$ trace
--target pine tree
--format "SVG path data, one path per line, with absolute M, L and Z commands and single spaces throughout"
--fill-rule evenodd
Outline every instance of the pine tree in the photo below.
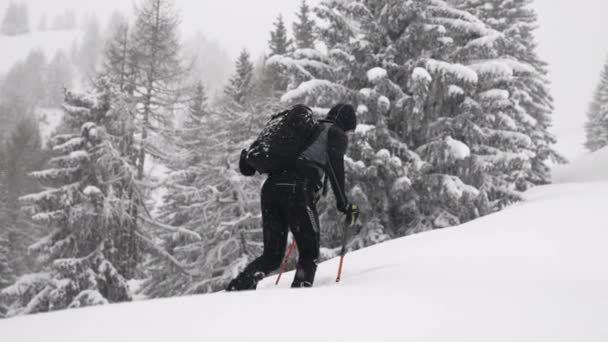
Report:
M 66 93 L 66 123 L 75 133 L 56 135 L 52 140 L 53 149 L 58 155 L 49 162 L 50 169 L 32 173 L 34 177 L 47 186 L 47 191 L 22 197 L 22 201 L 27 204 L 35 220 L 45 224 L 52 230 L 49 236 L 30 247 L 30 251 L 37 253 L 43 267 L 43 272 L 29 275 L 18 280 L 16 284 L 3 290 L 1 296 L 10 302 L 10 315 L 24 314 L 131 300 L 131 293 L 125 280 L 134 276 L 144 251 L 165 255 L 165 260 L 174 260 L 156 246 L 141 222 L 154 223 L 146 218 L 143 200 L 135 180 L 135 172 L 130 159 L 130 152 L 133 148 L 134 119 L 132 105 L 118 94 L 113 94 L 106 82 L 101 80 L 96 83 L 104 87 L 91 96 Z
M 297 14 L 297 21 L 293 25 L 293 29 L 295 44 L 298 49 L 310 49 L 314 48 L 315 37 L 314 28 L 315 30 L 315 25 L 314 21 L 310 18 L 311 14 L 310 8 L 306 1 L 307 0 L 302 0 L 302 2 L 298 13 Z
M 107 25 L 104 32 L 106 32 L 111 35 L 116 33 L 118 31 L 123 27 L 128 25 L 128 20 L 124 14 L 120 11 L 115 10 L 117 11 L 113 11 L 111 15 Z
M 594 152 L 608 146 L 608 62 L 606 62 L 600 76 L 600 80 L 595 90 L 594 96 L 587 113 L 588 119 L 587 123 L 585 124 L 586 138 L 585 147 L 590 151 Z
M 8 106 L 17 108 L 21 115 L 31 111 L 46 98 L 45 80 L 44 76 L 47 65 L 46 55 L 40 50 L 33 50 L 24 61 L 19 62 L 14 65 L 5 76 L 0 93 L 0 100 Z
M 11 2 L 7 8 L 5 12 L 0 31 L 3 35 L 14 36 L 29 33 L 29 15 L 27 6 L 25 2 Z
M 285 54 L 289 51 L 292 41 L 288 39 L 287 32 L 282 16 L 283 15 L 279 15 L 276 22 L 274 24 L 275 28 L 271 33 L 271 38 L 269 42 L 270 55 L 280 54 L 279 55 Z
M 238 162 L 240 151 L 261 128 L 265 119 L 251 112 L 228 108 L 219 114 L 211 110 L 205 114 L 201 123 L 187 125 L 184 134 L 183 153 L 178 154 L 172 163 L 173 171 L 166 183 L 168 188 L 163 205 L 159 210 L 159 219 L 171 226 L 195 231 L 203 238 L 199 242 L 182 235 L 166 234 L 163 245 L 166 251 L 172 255 L 189 270 L 190 276 L 178 270 L 153 263 L 149 267 L 151 275 L 142 289 L 149 297 L 164 297 L 178 295 L 215 292 L 224 289 L 228 282 L 261 252 L 262 237 L 259 202 L 259 179 L 243 177 L 238 170 Z M 279 108 L 264 108 L 270 112 L 276 112 Z
M 135 84 L 136 95 L 140 104 L 141 124 L 141 138 L 140 155 L 138 159 L 138 179 L 143 179 L 146 154 L 152 153 L 159 157 L 159 149 L 153 149 L 150 145 L 150 135 L 157 132 L 159 128 L 169 124 L 169 112 L 176 103 L 180 93 L 177 84 L 184 72 L 180 62 L 180 45 L 178 37 L 178 29 L 179 19 L 172 0 L 144 0 L 136 9 L 137 18 L 132 37 L 137 60 L 137 76 Z
M 428 0 L 404 3 L 396 0 L 387 0 L 378 2 L 358 1 L 324 3 L 314 10 L 322 23 L 318 37 L 327 48 L 327 54 L 317 51 L 300 51 L 298 56 L 273 56 L 266 65 L 284 69 L 291 74 L 290 90 L 281 98 L 287 103 L 304 102 L 314 106 L 327 108 L 338 102 L 350 102 L 357 106 L 361 127 L 354 137 L 347 162 L 350 197 L 364 209 L 362 233 L 352 242 L 356 246 L 364 246 L 402 235 L 459 224 L 501 208 L 506 204 L 521 197 L 512 183 L 531 167 L 530 137 L 518 129 L 508 85 L 521 77 L 531 76 L 531 68 L 522 60 L 501 58 L 499 47 L 508 38 L 488 27 L 477 17 L 439 1 Z M 338 227 L 336 214 L 323 203 L 321 210 L 324 224 Z M 330 230 L 324 239 L 336 242 Z
M 249 52 L 245 49 L 243 49 L 240 54 L 235 64 L 236 70 L 234 74 L 229 81 L 228 85 L 225 89 L 225 95 L 229 98 L 227 99 L 237 105 L 244 106 L 251 100 L 252 91 L 253 65 L 250 59 Z
M 4 237 L 4 235 L 0 234 L 0 290 L 12 284 L 15 279 L 15 275 L 13 271 L 10 266 L 10 256 L 9 254 L 10 248 L 8 239 Z M 0 317 L 2 317 L 2 313 L 0 308 Z M 1 300 L 0 305 L 1 307 Z
M 136 50 L 134 52 L 133 43 L 130 37 L 130 29 L 127 23 L 123 23 L 117 27 L 115 31 L 112 32 L 113 36 L 106 44 L 103 54 L 103 66 L 101 72 L 111 83 L 115 91 L 127 94 L 133 95 L 135 90 L 136 75 L 137 69 Z
M 534 185 L 546 184 L 551 181 L 550 169 L 545 162 L 549 159 L 562 164 L 566 160 L 554 150 L 555 137 L 548 131 L 552 124 L 553 101 L 549 85 L 547 63 L 539 58 L 537 51 L 537 43 L 534 36 L 534 31 L 538 25 L 538 17 L 536 13 L 531 7 L 532 0 L 499 0 L 489 3 L 476 0 L 458 0 L 459 7 L 472 13 L 487 23 L 507 39 L 500 40 L 502 46 L 498 47 L 497 57 L 514 59 L 525 64 L 528 70 L 513 80 L 507 90 L 511 93 L 510 99 L 514 102 L 515 119 L 518 124 L 520 132 L 528 136 L 531 140 L 530 149 L 533 155 L 529 158 L 530 168 L 521 172 L 517 179 L 512 180 L 517 183 L 520 190 L 525 190 Z
M 194 87 L 192 100 L 190 101 L 189 108 L 189 121 L 193 126 L 197 126 L 201 124 L 203 118 L 207 113 L 207 101 L 208 101 L 205 88 L 201 80 Z
M 29 11 L 26 3 L 25 2 L 21 2 L 18 6 L 17 15 L 18 13 L 18 24 L 16 34 L 19 35 L 26 34 L 30 32 L 29 13 Z
M 17 8 L 17 3 L 11 2 L 8 6 L 4 13 L 4 15 L 0 31 L 3 35 L 13 36 L 16 35 L 18 22 L 17 24 L 18 17 Z

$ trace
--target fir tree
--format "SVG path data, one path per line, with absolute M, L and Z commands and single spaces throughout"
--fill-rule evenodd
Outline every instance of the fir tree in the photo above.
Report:
M 0 290 L 12 284 L 15 279 L 15 275 L 13 271 L 10 266 L 10 256 L 9 254 L 10 248 L 8 239 L 0 232 Z M 0 318 L 2 317 L 1 302 L 0 300 Z
M 531 7 L 532 0 L 500 0 L 489 2 L 477 0 L 458 0 L 459 7 L 472 13 L 488 24 L 507 39 L 493 39 L 500 44 L 497 47 L 497 57 L 514 59 L 525 64 L 528 69 L 516 77 L 507 88 L 510 93 L 510 99 L 514 104 L 513 116 L 517 123 L 519 132 L 528 136 L 531 140 L 530 150 L 532 154 L 529 159 L 530 167 L 526 170 L 522 170 L 517 178 L 511 180 L 517 183 L 520 190 L 525 190 L 534 185 L 549 183 L 551 179 L 550 170 L 546 162 L 549 158 L 560 164 L 566 160 L 554 150 L 555 137 L 548 131 L 552 124 L 553 99 L 550 94 L 549 85 L 547 63 L 539 58 L 537 51 L 537 43 L 534 36 L 534 31 L 538 25 L 538 18 L 536 13 Z
M 310 49 L 314 48 L 315 36 L 314 30 L 315 28 L 315 24 L 311 17 L 311 10 L 306 0 L 302 0 L 302 2 L 298 13 L 297 14 L 297 21 L 293 25 L 293 29 L 295 44 L 298 49 Z
M 202 238 L 199 242 L 182 235 L 166 234 L 163 245 L 166 251 L 172 255 L 189 270 L 190 276 L 174 268 L 166 268 L 154 261 L 150 266 L 151 278 L 147 280 L 143 288 L 144 293 L 151 297 L 165 297 L 177 295 L 214 292 L 224 289 L 228 282 L 261 252 L 262 232 L 260 228 L 259 179 L 243 177 L 238 170 L 238 159 L 241 149 L 262 126 L 264 119 L 251 112 L 228 108 L 220 114 L 210 111 L 206 113 L 200 124 L 192 123 L 186 126 L 182 147 L 185 151 L 177 155 L 172 163 L 173 171 L 167 182 L 168 191 L 158 217 L 170 226 L 196 231 Z M 271 112 L 276 112 L 279 108 L 265 108 Z
M 271 33 L 271 38 L 269 41 L 270 56 L 271 55 L 279 54 L 278 55 L 286 54 L 289 50 L 292 42 L 288 39 L 287 32 L 282 16 L 283 15 L 279 15 L 276 22 L 274 24 L 275 28 Z
M 243 106 L 251 100 L 252 90 L 253 65 L 250 60 L 250 56 L 247 50 L 243 49 L 235 64 L 236 66 L 236 71 L 229 81 L 229 83 L 225 90 L 225 94 L 231 102 L 237 105 Z
M 199 81 L 194 88 L 193 92 L 193 96 L 190 102 L 189 107 L 189 118 L 188 122 L 190 122 L 192 126 L 197 126 L 201 124 L 203 118 L 207 113 L 207 97 L 205 88 L 202 82 L 203 81 Z
M 143 179 L 146 154 L 152 153 L 159 158 L 159 149 L 151 148 L 150 135 L 157 132 L 159 128 L 169 124 L 169 113 L 179 97 L 179 91 L 177 84 L 184 72 L 180 62 L 180 45 L 178 37 L 178 29 L 179 19 L 172 0 L 144 0 L 136 9 L 136 22 L 133 33 L 133 45 L 137 60 L 136 80 L 134 89 L 140 105 L 141 123 L 141 138 L 140 155 L 138 159 L 138 179 Z
M 96 83 L 104 86 L 93 96 L 66 93 L 66 124 L 75 133 L 55 135 L 51 143 L 57 156 L 49 162 L 50 169 L 32 173 L 34 177 L 47 186 L 46 191 L 22 197 L 22 201 L 28 205 L 34 219 L 47 226 L 51 231 L 50 235 L 30 247 L 30 251 L 37 253 L 43 267 L 42 272 L 19 279 L 16 284 L 3 290 L 1 296 L 8 299 L 10 306 L 10 315 L 23 314 L 126 301 L 131 300 L 131 294 L 126 281 L 134 276 L 144 250 L 164 255 L 166 260 L 175 261 L 154 244 L 149 234 L 150 229 L 143 229 L 143 222 L 154 224 L 146 216 L 142 198 L 135 180 L 135 172 L 130 159 L 130 151 L 133 147 L 134 118 L 132 105 L 118 94 L 113 94 L 107 83 L 101 80 Z
M 518 172 L 528 170 L 530 138 L 513 126 L 515 122 L 509 115 L 514 106 L 506 86 L 519 77 L 529 75 L 531 69 L 522 61 L 501 59 L 496 42 L 505 38 L 474 16 L 440 1 L 429 0 L 405 3 L 396 0 L 376 1 L 325 2 L 314 10 L 321 21 L 319 37 L 328 48 L 327 54 L 316 51 L 301 50 L 298 56 L 274 56 L 266 63 L 291 73 L 292 87 L 282 98 L 285 103 L 305 102 L 315 106 L 328 108 L 337 102 L 351 102 L 358 106 L 358 115 L 363 128 L 354 135 L 347 167 L 352 199 L 363 207 L 362 232 L 352 243 L 357 246 L 364 246 L 402 235 L 459 224 L 501 208 L 506 203 L 520 198 L 517 189 L 509 181 L 518 178 Z M 323 205 L 321 210 L 324 224 L 337 227 L 335 212 Z M 336 242 L 329 231 L 325 239 Z
M 594 152 L 608 146 L 608 63 L 606 63 L 600 75 L 600 79 L 595 91 L 594 95 L 587 114 L 588 120 L 585 125 L 586 137 L 585 147 L 590 151 Z

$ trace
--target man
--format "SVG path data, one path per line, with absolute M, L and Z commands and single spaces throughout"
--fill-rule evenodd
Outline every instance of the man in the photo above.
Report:
M 320 234 L 319 221 L 316 206 L 321 190 L 327 186 L 323 181 L 325 174 L 330 182 L 337 201 L 337 209 L 355 221 L 359 214 L 355 206 L 349 203 L 345 191 L 344 158 L 348 145 L 348 133 L 356 130 L 357 122 L 354 106 L 346 104 L 340 104 L 331 109 L 325 120 L 320 121 L 320 126 L 312 144 L 300 155 L 294 170 L 271 173 L 263 187 L 261 196 L 264 244 L 264 254 L 247 266 L 243 272 L 228 285 L 227 291 L 254 290 L 260 280 L 280 267 L 285 253 L 289 228 L 296 239 L 299 252 L 296 274 L 292 284 L 292 288 L 312 287 L 314 281 L 320 249 Z M 256 172 L 246 161 L 246 151 L 242 152 L 240 163 L 241 172 L 245 175 L 252 175 Z

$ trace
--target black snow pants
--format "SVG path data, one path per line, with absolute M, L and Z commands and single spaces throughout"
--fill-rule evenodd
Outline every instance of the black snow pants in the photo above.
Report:
M 278 269 L 282 263 L 285 254 L 288 234 L 289 229 L 295 238 L 299 254 L 296 273 L 291 287 L 309 287 L 313 286 L 320 250 L 320 237 L 319 220 L 316 205 L 316 198 L 319 192 L 319 186 L 310 178 L 288 174 L 270 175 L 262 189 L 261 199 L 263 226 L 264 250 L 263 255 L 251 263 L 241 275 L 246 276 L 252 276 L 256 278 L 253 288 L 257 285 L 257 280 Z

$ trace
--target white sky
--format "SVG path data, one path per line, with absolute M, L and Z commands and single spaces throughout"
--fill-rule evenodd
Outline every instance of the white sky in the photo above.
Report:
M 586 111 L 604 61 L 608 54 L 608 39 L 603 39 L 603 33 L 608 32 L 608 21 L 603 19 L 608 11 L 608 0 L 535 0 L 534 6 L 540 15 L 540 28 L 537 33 L 540 56 L 550 63 L 552 85 L 552 92 L 555 98 L 554 131 L 558 136 L 558 149 L 569 158 L 574 158 L 583 153 L 584 132 L 582 127 L 586 119 Z M 255 55 L 260 55 L 266 46 L 272 24 L 279 13 L 283 13 L 287 21 L 291 21 L 301 0 L 176 0 L 178 7 L 182 9 L 183 30 L 187 33 L 201 30 L 210 38 L 218 40 L 233 57 L 245 46 Z M 130 1 L 120 0 L 26 0 L 34 17 L 33 26 L 37 25 L 37 17 L 41 11 L 47 11 L 50 17 L 66 8 L 75 8 L 82 12 L 93 11 L 103 16 L 117 8 L 128 10 L 132 8 Z M 0 0 L 0 9 L 5 9 L 10 0 Z M 321 0 L 310 0 L 315 4 Z

